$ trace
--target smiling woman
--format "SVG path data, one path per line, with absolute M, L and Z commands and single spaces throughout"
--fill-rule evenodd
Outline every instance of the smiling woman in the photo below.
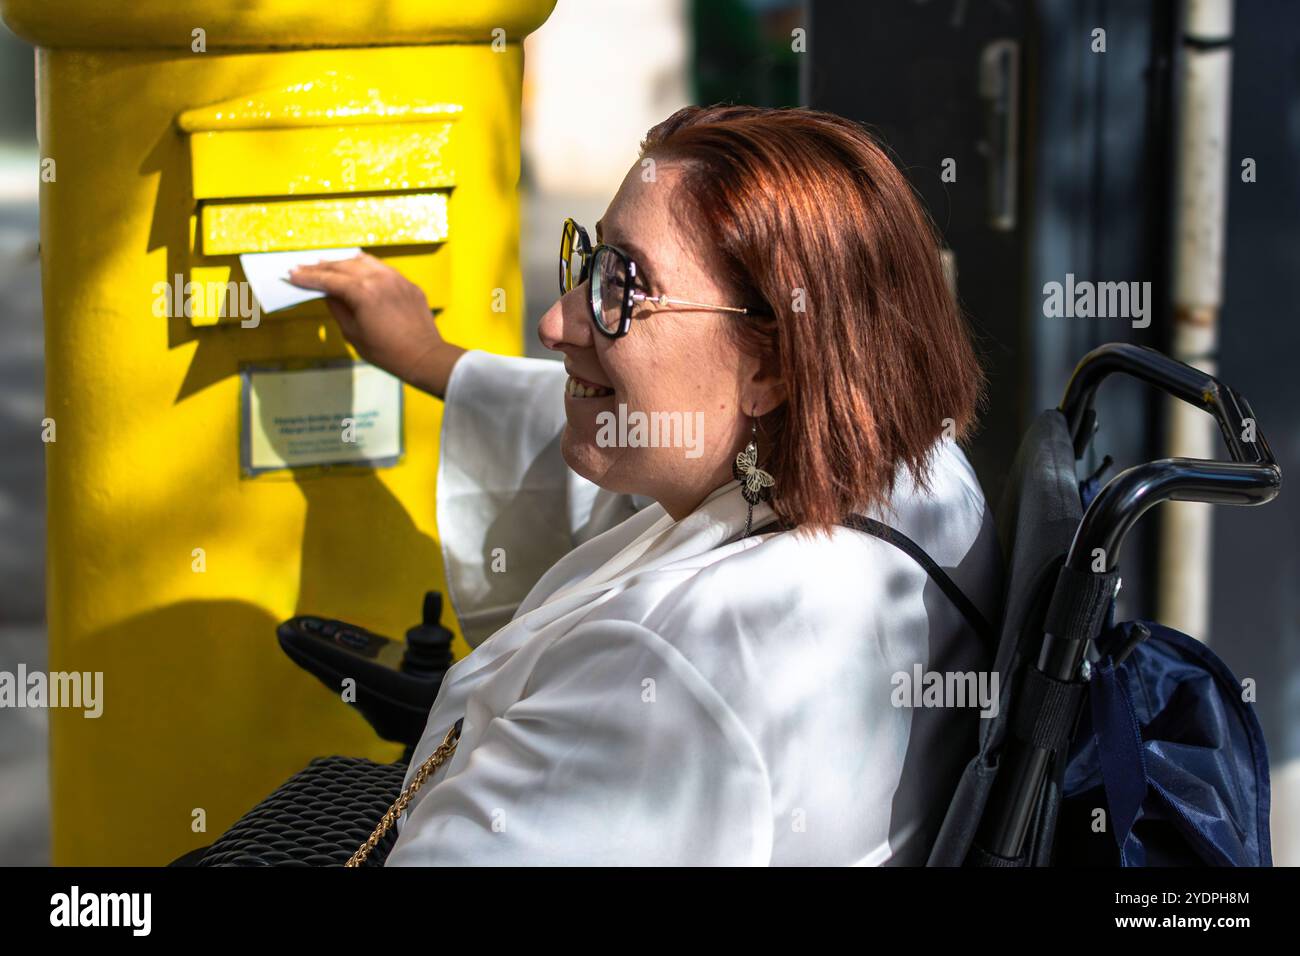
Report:
M 903 176 L 865 130 L 843 118 L 807 111 L 724 107 L 682 110 L 649 132 L 643 153 L 681 168 L 682 223 L 698 248 L 709 250 L 714 274 L 729 300 L 753 305 L 752 314 L 728 324 L 727 330 L 742 352 L 761 357 L 762 371 L 782 381 L 789 401 L 776 405 L 759 427 L 771 446 L 767 464 L 783 490 L 773 506 L 789 525 L 829 527 L 851 510 L 885 503 L 901 465 L 924 483 L 932 446 L 942 433 L 962 440 L 973 426 L 983 380 L 965 326 L 944 280 L 935 232 Z
M 943 279 L 934 231 L 902 176 L 864 129 L 816 111 L 721 107 L 683 109 L 655 128 L 590 239 L 575 222 L 562 226 L 559 298 L 540 320 L 539 337 L 564 363 L 468 353 L 442 340 L 417 289 L 371 257 L 298 270 L 293 281 L 326 291 L 340 326 L 364 358 L 445 399 L 437 516 L 452 600 L 472 652 L 449 671 L 407 776 L 410 787 L 390 863 L 835 864 L 923 861 L 979 721 L 963 704 L 914 710 L 893 693 L 898 673 L 972 674 L 988 664 L 973 621 L 997 612 L 1000 563 L 981 489 L 957 442 L 973 425 L 982 379 L 968 335 Z M 691 453 L 637 431 L 634 422 L 691 423 Z M 930 573 L 963 590 L 971 602 L 949 602 L 927 590 Z

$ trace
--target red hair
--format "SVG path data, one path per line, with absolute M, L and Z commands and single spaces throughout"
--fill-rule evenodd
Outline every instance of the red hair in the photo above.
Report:
M 717 106 L 684 108 L 650 130 L 641 146 L 641 156 L 682 165 L 681 189 L 690 213 L 687 225 L 714 255 L 725 285 L 754 312 L 731 323 L 742 347 L 785 382 L 788 402 L 759 420 L 759 463 L 776 478 L 772 507 L 787 525 L 825 529 L 853 510 L 886 505 L 902 465 L 926 488 L 929 453 L 944 432 L 961 441 L 972 431 L 983 392 L 983 376 L 967 328 L 943 275 L 936 230 L 904 177 L 864 128 L 844 118 L 812 110 Z

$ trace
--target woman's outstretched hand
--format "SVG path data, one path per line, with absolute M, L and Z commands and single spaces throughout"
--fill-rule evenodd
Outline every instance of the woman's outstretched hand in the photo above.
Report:
M 323 262 L 294 269 L 288 277 L 294 285 L 326 292 L 326 303 L 344 336 L 364 360 L 440 398 L 444 395 L 452 367 L 465 350 L 444 341 L 432 317 L 423 290 L 377 258 L 364 253 L 353 259 Z

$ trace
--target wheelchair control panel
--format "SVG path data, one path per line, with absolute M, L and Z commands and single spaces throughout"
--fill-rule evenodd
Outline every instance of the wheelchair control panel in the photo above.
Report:
M 377 634 L 357 625 L 313 615 L 298 615 L 280 624 L 276 631 L 280 646 L 293 661 L 318 678 L 333 692 L 339 692 L 348 678 L 355 682 L 355 699 L 349 701 L 366 718 L 381 738 L 411 746 L 418 742 L 444 676 L 452 661 L 451 648 L 452 632 L 440 624 L 442 595 L 435 590 L 425 594 L 421 623 L 409 629 L 403 642 Z

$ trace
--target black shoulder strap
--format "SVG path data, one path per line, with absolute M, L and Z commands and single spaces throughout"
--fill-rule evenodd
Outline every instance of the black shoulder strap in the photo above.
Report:
M 930 556 L 922 547 L 901 532 L 877 520 L 858 514 L 850 514 L 839 524 L 875 536 L 893 545 L 915 560 L 955 606 L 988 647 L 991 653 L 996 654 L 998 643 L 997 633 L 977 607 L 953 580 Z M 762 527 L 752 529 L 749 536 L 755 536 L 769 532 L 770 521 Z
M 915 542 L 899 531 L 877 520 L 858 514 L 851 514 L 839 523 L 845 526 L 872 535 L 888 542 L 913 558 L 959 610 L 970 625 L 985 642 L 991 651 L 995 653 L 998 641 L 994 630 L 978 608 L 942 568 Z

